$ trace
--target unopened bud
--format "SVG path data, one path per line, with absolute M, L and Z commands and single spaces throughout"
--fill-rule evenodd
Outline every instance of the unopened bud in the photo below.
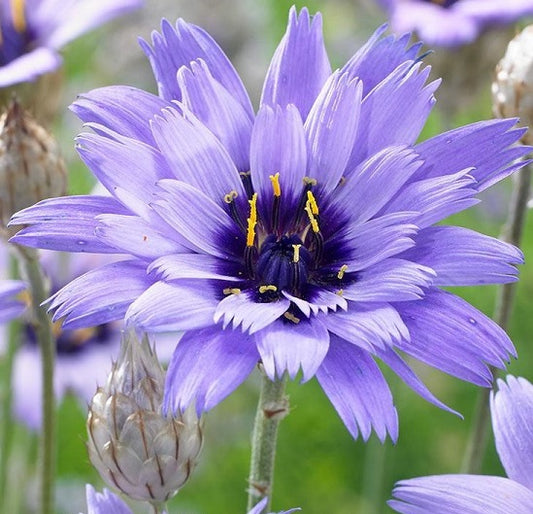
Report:
M 45 198 L 64 195 L 67 187 L 67 172 L 59 151 L 59 147 L 55 139 L 28 114 L 24 111 L 16 100 L 12 103 L 0 118 L 0 227 L 3 232 L 9 220 L 15 212 L 32 205 Z
M 174 495 L 186 482 L 195 465 L 202 443 L 202 433 L 200 423 L 193 410 L 189 409 L 180 417 L 164 417 L 161 412 L 165 374 L 146 337 L 140 343 L 132 331 L 123 336 L 120 355 L 112 370 L 104 387 L 99 387 L 90 406 L 87 425 L 89 439 L 88 446 L 90 460 L 105 481 L 133 499 L 155 503 L 164 502 Z
M 521 126 L 533 126 L 533 25 L 529 25 L 510 42 L 504 56 L 498 64 L 495 71 L 495 79 L 492 85 L 493 107 L 494 114 L 498 117 L 520 117 Z M 531 128 L 524 136 L 522 140 L 525 144 L 533 144 L 533 132 Z

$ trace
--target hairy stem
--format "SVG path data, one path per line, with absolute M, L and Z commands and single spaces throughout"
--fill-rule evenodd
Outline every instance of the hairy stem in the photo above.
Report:
M 55 398 L 53 384 L 53 380 L 55 353 L 55 343 L 50 319 L 45 308 L 41 304 L 48 298 L 48 290 L 41 269 L 37 253 L 34 249 L 17 246 L 17 250 L 20 257 L 21 274 L 29 285 L 32 300 L 31 305 L 31 313 L 32 323 L 41 353 L 42 377 L 42 430 L 40 444 L 40 484 L 41 488 L 40 507 L 40 514 L 54 514 L 54 493 L 56 437 L 55 408 Z
M 462 467 L 463 473 L 479 474 L 482 464 L 488 440 L 490 420 L 490 412 L 489 401 L 491 389 L 485 388 L 479 392 L 475 413 L 473 425 L 467 446 Z M 519 247 L 521 242 L 526 218 L 531 181 L 531 174 L 532 168 L 529 164 L 514 176 L 513 188 L 506 225 L 505 224 L 501 239 Z M 495 308 L 494 319 L 503 329 L 507 330 L 512 311 L 516 289 L 516 282 L 501 285 L 498 289 Z M 492 368 L 495 383 L 497 376 L 497 370 Z
M 265 512 L 270 511 L 270 500 L 273 487 L 273 480 L 278 428 L 280 421 L 289 413 L 289 404 L 285 393 L 286 375 L 280 380 L 272 381 L 262 372 L 261 391 L 257 410 L 252 438 L 251 464 L 249 478 L 248 511 L 267 495 L 269 499 Z

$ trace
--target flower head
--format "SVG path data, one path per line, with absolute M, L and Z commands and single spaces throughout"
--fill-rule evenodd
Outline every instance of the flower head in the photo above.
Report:
M 14 280 L 2 280 L 0 283 L 0 323 L 4 323 L 13 319 L 21 315 L 24 311 L 26 307 L 23 301 L 19 300 L 16 296 L 26 288 L 26 284 L 22 281 Z
M 431 45 L 447 47 L 459 46 L 474 41 L 483 30 L 488 26 L 509 24 L 522 17 L 533 15 L 533 3 L 529 0 L 509 0 L 505 2 L 498 0 L 378 0 L 387 13 L 391 21 L 392 28 L 399 33 L 410 31 L 416 32 L 421 39 Z
M 55 70 L 61 65 L 61 59 L 57 51 L 67 43 L 88 31 L 115 17 L 140 6 L 143 0 L 0 0 L 0 88 L 21 82 L 31 81 L 41 75 Z
M 198 413 L 211 409 L 243 382 L 260 360 L 272 381 L 286 373 L 293 379 L 301 369 L 304 382 L 315 375 L 352 435 L 368 438 L 373 427 L 380 438 L 397 437 L 398 423 L 391 393 L 375 359 L 380 358 L 422 397 L 443 408 L 401 358 L 400 351 L 460 378 L 487 387 L 491 384 L 490 366 L 502 367 L 515 350 L 501 328 L 460 298 L 439 287 L 516 281 L 515 265 L 523 261 L 519 249 L 468 229 L 433 224 L 476 203 L 477 193 L 522 167 L 514 161 L 529 150 L 512 146 L 525 131 L 513 128 L 515 119 L 475 123 L 415 144 L 433 104 L 437 82 L 426 84 L 429 72 L 417 58 L 419 46 L 407 47 L 409 36 L 382 38 L 383 28 L 341 69 L 332 73 L 322 38 L 320 16 L 291 10 L 288 28 L 269 67 L 257 116 L 234 68 L 217 44 L 202 29 L 179 20 L 175 27 L 163 20 L 162 33 L 153 33 L 152 45 L 142 44 L 153 66 L 161 96 L 119 86 L 96 90 L 79 98 L 72 109 L 97 132 L 78 137 L 78 152 L 113 197 L 75 197 L 46 200 L 15 215 L 12 224 L 28 224 L 13 239 L 20 244 L 70 251 L 125 253 L 130 259 L 89 272 L 55 294 L 50 305 L 69 328 L 123 317 L 145 330 L 185 330 L 170 363 L 165 390 L 165 410 L 182 413 L 194 402 Z
M 498 380 L 499 391 L 491 394 L 491 414 L 497 452 L 508 477 L 465 475 L 447 475 L 423 477 L 397 482 L 393 494 L 396 499 L 388 502 L 393 509 L 404 514 L 416 514 L 427 512 L 438 514 L 451 514 L 459 512 L 466 514 L 507 514 L 511 512 L 518 514 L 530 514 L 533 510 L 533 400 L 533 385 L 523 378 L 516 378 L 509 375 L 506 383 L 502 380 Z

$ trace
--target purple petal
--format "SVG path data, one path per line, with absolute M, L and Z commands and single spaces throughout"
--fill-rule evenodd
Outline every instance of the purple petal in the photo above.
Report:
M 388 501 L 389 506 L 397 512 L 404 514 L 510 514 L 530 514 L 533 503 L 533 492 L 518 483 L 503 477 L 470 475 L 441 475 L 423 477 L 397 482 L 392 494 L 397 499 Z
M 142 0 L 92 0 L 74 2 L 60 2 L 55 1 L 41 2 L 43 6 L 37 14 L 42 18 L 48 18 L 53 24 L 44 38 L 48 47 L 59 48 L 83 34 L 117 17 L 142 6 Z
M 155 228 L 154 223 L 150 223 L 137 216 L 130 216 L 110 214 L 104 214 L 97 217 L 98 224 L 95 229 L 96 236 L 105 244 L 115 248 L 117 252 L 130 254 L 146 260 L 151 260 L 163 255 L 187 251 L 185 247 L 178 242 L 172 239 L 173 231 L 168 230 L 166 234 Z M 166 228 L 162 224 L 161 229 Z
M 10 225 L 29 225 L 18 232 L 11 240 L 16 243 L 38 248 L 72 252 L 117 253 L 117 249 L 102 242 L 95 234 L 95 228 L 97 224 L 97 216 L 104 213 L 117 214 L 128 214 L 127 210 L 113 198 L 93 195 L 78 196 L 55 198 L 44 200 L 15 214 L 10 221 Z
M 307 317 L 318 314 L 321 312 L 325 314 L 329 311 L 335 311 L 339 308 L 345 311 L 348 305 L 346 300 L 338 293 L 319 287 L 308 287 L 307 296 L 308 294 L 309 301 L 307 301 L 283 291 L 282 294 L 299 308 L 302 313 Z
M 25 304 L 12 298 L 19 293 L 28 287 L 24 282 L 16 280 L 0 280 L 0 323 L 4 323 L 22 314 L 26 308 Z
M 511 342 L 505 332 L 493 321 L 462 299 L 447 292 L 432 288 L 421 301 L 399 303 L 395 305 L 408 328 L 411 338 L 409 342 L 401 342 L 396 346 L 409 355 L 449 374 L 481 386 L 491 387 L 492 374 L 488 365 L 503 368 L 511 355 L 515 355 L 515 351 Z
M 224 206 L 224 197 L 233 191 L 237 193 L 239 203 L 245 202 L 246 197 L 238 171 L 224 147 L 210 131 L 196 118 L 191 114 L 185 117 L 173 109 L 168 109 L 153 120 L 152 125 L 154 136 L 160 149 L 172 171 L 174 177 L 187 183 L 202 191 L 216 203 Z
M 97 493 L 91 485 L 87 484 L 86 489 L 88 514 L 133 514 L 130 508 L 116 495 L 105 489 L 103 489 L 103 493 Z
M 256 334 L 255 339 L 266 373 L 271 380 L 282 377 L 286 371 L 293 380 L 301 367 L 303 376 L 302 382 L 307 381 L 313 377 L 323 361 L 328 350 L 330 338 L 327 329 L 317 318 L 309 320 L 301 320 L 298 324 L 291 321 L 278 320 Z
M 481 191 L 501 180 L 516 170 L 516 165 L 509 164 L 530 152 L 530 148 L 523 145 L 511 146 L 517 142 L 524 133 L 524 129 L 514 129 L 517 119 L 495 120 L 478 122 L 443 133 L 419 144 L 415 148 L 425 161 L 425 165 L 420 171 L 420 178 L 427 178 L 455 174 L 467 168 L 471 168 L 470 174 L 477 180 L 476 189 Z
M 163 409 L 165 413 L 183 412 L 195 401 L 198 415 L 213 408 L 241 384 L 251 372 L 260 358 L 252 337 L 239 331 L 222 330 L 218 326 L 206 329 L 187 332 L 178 343 L 167 372 Z
M 163 109 L 173 105 L 155 95 L 133 87 L 117 85 L 95 89 L 79 96 L 69 108 L 85 123 L 91 123 L 97 131 L 99 124 L 123 136 L 139 140 L 147 144 L 155 145 L 151 129 L 148 121 Z
M 218 303 L 214 317 L 216 323 L 222 320 L 224 330 L 231 322 L 234 329 L 241 326 L 243 332 L 248 332 L 251 334 L 263 329 L 272 323 L 285 313 L 290 306 L 290 302 L 286 298 L 282 298 L 276 301 L 262 303 L 256 301 L 256 293 L 251 291 L 245 291 L 235 294 L 231 294 Z
M 213 318 L 221 293 L 214 284 L 206 281 L 199 282 L 195 280 L 182 280 L 177 282 L 157 282 L 143 292 L 130 305 L 125 315 L 127 322 L 148 331 L 177 331 L 192 330 L 207 327 L 214 324 Z
M 180 279 L 213 279 L 231 281 L 238 281 L 242 279 L 237 278 L 238 270 L 234 264 L 208 255 L 196 254 L 185 254 L 180 254 L 165 255 L 152 262 L 148 268 L 148 272 L 155 270 L 161 279 L 168 281 Z
M 301 116 L 294 105 L 290 104 L 284 108 L 277 106 L 273 108 L 267 105 L 261 106 L 252 131 L 250 163 L 251 176 L 255 191 L 259 193 L 258 201 L 266 206 L 260 210 L 270 214 L 273 195 L 272 183 L 268 176 L 279 173 L 279 179 L 282 201 L 293 202 L 301 192 L 307 167 L 307 150 L 304 130 Z
M 420 70 L 420 64 L 413 65 L 408 62 L 400 66 L 385 79 L 364 98 L 361 109 L 358 137 L 356 139 L 353 152 L 349 162 L 348 169 L 352 168 L 371 155 L 388 146 L 403 144 L 413 144 L 418 137 L 435 102 L 433 94 L 438 86 L 438 80 L 425 86 L 430 70 L 429 66 Z
M 379 368 L 368 353 L 332 334 L 328 353 L 316 375 L 321 386 L 338 413 L 349 432 L 356 439 L 360 433 L 364 441 L 368 440 L 373 428 L 379 438 L 383 442 L 388 434 L 395 443 L 398 436 L 398 423 L 397 414 L 390 390 Z
M 300 112 L 304 120 L 326 80 L 331 73 L 331 69 L 324 45 L 322 34 L 322 19 L 320 14 L 316 14 L 311 18 L 307 9 L 303 8 L 298 16 L 295 6 L 289 12 L 289 20 L 287 30 L 274 55 L 266 77 L 262 93 L 261 104 L 286 106 L 293 103 Z
M 375 353 L 376 348 L 386 348 L 403 339 L 408 341 L 410 336 L 406 326 L 396 310 L 391 305 L 376 303 L 369 305 L 360 305 L 350 302 L 348 312 L 331 313 L 321 319 L 330 332 L 370 353 Z
M 155 31 L 152 34 L 153 50 L 145 41 L 140 40 L 141 46 L 149 59 L 158 84 L 160 96 L 167 100 L 182 100 L 181 92 L 176 76 L 178 70 L 183 66 L 188 66 L 191 61 L 201 59 L 205 61 L 214 78 L 219 82 L 237 99 L 244 109 L 252 115 L 253 111 L 249 97 L 235 69 L 225 54 L 209 34 L 199 27 L 179 19 L 174 28 L 167 20 L 163 20 L 161 25 L 162 35 Z
M 406 212 L 386 214 L 386 215 L 372 219 L 362 224 L 348 223 L 342 228 L 338 229 L 335 236 L 326 244 L 326 252 L 341 247 L 343 263 L 347 265 L 350 272 L 361 270 L 400 253 L 414 245 L 414 238 L 419 228 L 411 222 L 417 213 Z
M 463 15 L 471 17 L 479 23 L 494 24 L 505 24 L 510 23 L 519 19 L 533 14 L 533 6 L 529 0 L 509 0 L 504 4 L 498 0 L 485 0 L 481 5 L 475 0 L 464 0 L 456 6 L 457 11 L 462 13 Z
M 154 210 L 159 214 L 168 225 L 176 231 L 177 235 L 183 239 L 183 244 L 195 251 L 224 259 L 240 260 L 244 246 L 244 236 L 239 230 L 236 224 L 224 210 L 199 190 L 184 182 L 173 180 L 165 180 L 158 183 L 162 190 L 158 194 L 158 199 L 153 205 Z
M 523 263 L 523 256 L 520 250 L 509 244 L 462 227 L 446 226 L 427 227 L 420 231 L 415 238 L 415 246 L 403 253 L 402 257 L 430 267 L 437 273 L 434 284 L 440 286 L 462 286 L 511 282 L 517 280 L 517 272 L 516 265 Z
M 410 149 L 402 147 L 389 147 L 372 156 L 347 174 L 346 179 L 342 186 L 337 189 L 332 197 L 331 206 L 328 206 L 328 216 L 335 216 L 335 212 L 346 213 L 353 223 L 366 221 L 375 215 L 397 195 L 399 190 L 420 167 L 422 162 L 417 154 Z M 330 215 L 329 208 L 333 209 Z
M 385 347 L 383 348 L 377 348 L 376 351 L 377 356 L 399 376 L 405 384 L 425 400 L 440 408 L 456 415 L 462 419 L 462 416 L 457 412 L 450 408 L 435 397 L 406 363 L 392 348 Z
M 453 175 L 449 175 L 422 180 L 409 184 L 384 208 L 382 212 L 411 211 L 418 211 L 420 214 L 414 218 L 413 222 L 421 228 L 429 226 L 451 215 L 474 205 L 480 201 L 473 197 L 477 193 L 475 182 L 470 173 L 471 169 L 466 169 Z
M 215 134 L 225 147 L 239 171 L 246 172 L 250 169 L 249 159 L 250 151 L 250 141 L 253 119 L 250 112 L 245 110 L 239 102 L 217 81 L 212 76 L 204 60 L 190 62 L 189 67 L 182 67 L 178 73 L 178 83 L 181 87 L 184 105 Z
M 63 327 L 71 329 L 99 325 L 123 317 L 129 305 L 154 282 L 146 273 L 146 264 L 140 261 L 128 260 L 111 263 L 90 271 L 72 281 L 64 287 L 50 299 L 50 309 L 55 310 L 54 321 L 64 317 Z
M 387 27 L 384 25 L 377 29 L 371 37 L 345 65 L 341 71 L 343 73 L 347 72 L 352 77 L 358 77 L 361 81 L 363 85 L 363 95 L 365 96 L 379 83 L 390 75 L 398 66 L 407 61 L 414 61 L 422 45 L 421 43 L 417 43 L 409 47 L 410 34 L 406 34 L 397 39 L 393 36 L 381 38 Z
M 335 72 L 327 81 L 313 105 L 310 111 L 304 126 L 308 142 L 308 175 L 318 180 L 319 191 L 330 192 L 337 187 L 342 177 L 352 151 L 358 128 L 360 115 L 362 92 L 362 83 L 357 79 L 351 79 L 348 74 L 342 74 Z
M 506 384 L 502 379 L 498 380 L 498 391 L 491 394 L 491 408 L 492 422 L 497 452 L 508 477 L 533 491 L 533 393 L 533 385 L 524 378 L 518 378 L 508 375 Z
M 434 273 L 431 269 L 403 259 L 389 258 L 358 273 L 356 282 L 343 288 L 343 295 L 346 299 L 361 302 L 402 302 L 410 300 L 417 300 L 424 297 L 426 289 L 432 284 Z
M 22 82 L 29 82 L 34 80 L 41 75 L 55 70 L 61 65 L 62 59 L 55 51 L 49 48 L 39 47 L 29 52 L 24 54 L 5 65 L 0 67 L 0 87 L 5 87 Z

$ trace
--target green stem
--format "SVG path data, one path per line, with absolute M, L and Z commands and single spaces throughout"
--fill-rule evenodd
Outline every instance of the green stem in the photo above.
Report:
M 41 305 L 48 297 L 48 290 L 41 269 L 36 250 L 18 246 L 16 248 L 20 257 L 21 273 L 30 286 L 32 302 L 32 322 L 36 337 L 40 345 L 42 369 L 42 429 L 40 445 L 40 460 L 41 481 L 40 514 L 53 514 L 54 508 L 55 454 L 56 448 L 55 397 L 54 393 L 53 380 L 55 353 L 55 343 L 50 319 L 45 308 Z
M 168 511 L 167 507 L 166 502 L 150 502 L 150 514 L 162 514 Z
M 479 475 L 488 441 L 490 418 L 490 410 L 489 401 L 491 389 L 485 388 L 479 392 L 473 425 L 467 446 L 461 472 Z M 509 208 L 508 217 L 501 238 L 505 241 L 519 247 L 521 242 L 527 213 L 527 205 L 529 198 L 531 182 L 531 166 L 526 166 L 514 176 L 513 189 Z M 494 319 L 503 329 L 507 330 L 513 307 L 516 290 L 516 282 L 501 285 L 498 289 L 495 308 Z M 497 369 L 491 368 L 495 381 L 497 377 Z
M 18 338 L 20 330 L 20 326 L 19 322 L 15 320 L 9 324 L 8 332 L 7 347 L 2 368 L 2 386 L 1 411 L 2 415 L 0 425 L 0 499 L 5 500 L 6 496 L 6 485 L 8 474 L 8 469 L 9 453 L 11 445 L 13 433 L 12 400 L 12 377 L 14 360 L 18 346 Z M 17 278 L 17 267 L 15 259 L 10 259 L 10 278 Z
M 265 512 L 269 512 L 273 483 L 274 467 L 278 428 L 280 421 L 289 413 L 289 406 L 288 399 L 285 394 L 286 376 L 277 381 L 272 381 L 262 372 L 261 391 L 257 410 L 252 438 L 252 448 L 249 481 L 248 510 L 252 508 L 267 495 L 269 499 Z
M 363 496 L 365 499 L 364 513 L 368 514 L 380 514 L 383 510 L 383 500 L 386 456 L 386 442 L 381 443 L 377 437 L 372 437 L 367 443 L 365 447 L 364 475 L 363 482 Z

